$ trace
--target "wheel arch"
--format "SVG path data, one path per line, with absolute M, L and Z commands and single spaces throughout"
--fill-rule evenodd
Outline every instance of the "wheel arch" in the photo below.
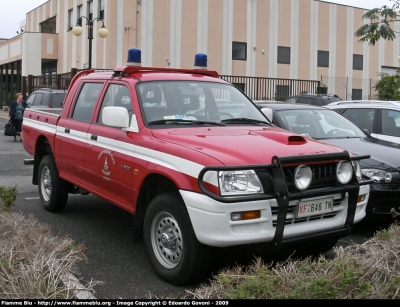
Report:
M 35 148 L 34 159 L 33 175 L 32 180 L 32 184 L 37 185 L 38 185 L 38 178 L 39 166 L 41 161 L 44 156 L 49 155 L 53 155 L 53 151 L 50 144 L 49 140 L 44 136 L 43 135 L 38 137 Z
M 136 242 L 143 241 L 143 230 L 144 218 L 148 206 L 154 197 L 163 193 L 175 191 L 179 191 L 178 186 L 170 179 L 163 175 L 154 173 L 146 176 L 141 185 L 140 188 L 136 204 L 136 210 L 134 220 L 134 241 Z

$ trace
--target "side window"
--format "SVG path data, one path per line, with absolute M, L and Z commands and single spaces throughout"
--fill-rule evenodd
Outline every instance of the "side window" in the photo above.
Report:
M 314 103 L 313 102 L 313 100 L 315 99 L 303 97 L 299 97 L 301 98 L 298 98 L 297 103 L 305 104 L 316 104 L 315 100 Z
M 393 136 L 400 137 L 400 112 L 395 110 L 382 109 L 382 133 L 386 135 L 391 135 Z
M 38 106 L 40 106 L 42 103 L 42 99 L 43 95 L 42 93 L 38 93 L 38 95 L 37 93 L 33 102 L 33 105 Z
M 285 103 L 296 103 L 297 98 L 290 98 L 288 99 L 287 100 L 286 98 Z
M 132 110 L 132 106 L 130 97 L 129 90 L 126 86 L 118 84 L 110 84 L 107 89 L 106 93 L 102 102 L 101 108 L 98 119 L 97 118 L 97 123 L 102 124 L 102 113 L 104 108 L 110 106 L 118 107 L 122 107 L 126 108 L 129 114 L 130 118 L 133 112 Z
M 90 121 L 96 102 L 101 90 L 103 83 L 85 83 L 82 87 L 78 97 L 75 103 L 74 109 L 71 118 L 84 121 Z
M 28 106 L 29 104 L 29 106 L 32 105 L 35 98 L 36 94 L 31 94 L 27 100 L 26 104 L 27 103 Z
M 373 122 L 375 114 L 375 110 L 373 109 L 348 109 L 344 111 L 343 115 L 350 120 L 363 129 L 367 129 L 371 132 L 373 132 Z

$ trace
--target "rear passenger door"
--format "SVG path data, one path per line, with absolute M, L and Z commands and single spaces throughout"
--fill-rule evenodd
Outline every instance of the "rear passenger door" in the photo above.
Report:
M 96 82 L 84 82 L 81 86 L 78 94 L 69 113 L 68 117 L 64 120 L 60 120 L 57 130 L 57 134 L 60 139 L 60 151 L 61 162 L 63 166 L 62 170 L 67 178 L 71 181 L 82 187 L 86 187 L 86 183 L 91 181 L 91 178 L 87 174 L 84 163 L 84 153 L 87 141 L 88 141 L 88 131 L 92 121 L 93 115 L 97 100 L 101 92 L 104 83 Z
M 382 108 L 379 113 L 378 127 L 376 137 L 385 140 L 397 143 L 400 143 L 400 110 L 394 110 Z
M 132 98 L 130 94 L 128 83 L 115 81 L 108 84 L 101 101 L 101 105 L 93 122 L 88 131 L 88 141 L 85 151 L 85 168 L 90 178 L 91 188 L 95 189 L 101 196 L 118 205 L 127 208 L 132 208 L 133 204 L 132 187 L 132 174 L 134 170 L 133 158 L 134 152 L 134 138 L 121 128 L 106 126 L 102 123 L 102 110 L 107 106 L 122 107 L 127 108 L 130 119 L 133 112 L 132 103 Z

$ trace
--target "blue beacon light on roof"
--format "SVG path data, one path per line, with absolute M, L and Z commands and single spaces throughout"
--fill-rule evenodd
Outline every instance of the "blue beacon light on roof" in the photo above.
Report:
M 195 55 L 194 68 L 197 69 L 207 69 L 207 55 L 203 53 L 199 53 Z
M 132 66 L 141 66 L 141 50 L 137 48 L 132 48 L 128 50 L 128 52 L 127 65 Z

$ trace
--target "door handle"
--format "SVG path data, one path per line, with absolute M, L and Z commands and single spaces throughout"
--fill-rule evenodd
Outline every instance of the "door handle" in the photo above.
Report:
M 65 128 L 65 133 L 70 133 L 70 128 Z
M 91 139 L 93 140 L 97 140 L 97 135 L 91 135 Z

